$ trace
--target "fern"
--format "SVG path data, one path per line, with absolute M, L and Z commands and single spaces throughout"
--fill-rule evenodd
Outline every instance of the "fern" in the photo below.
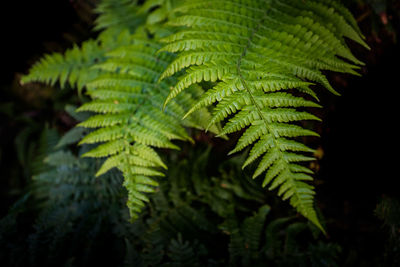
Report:
M 124 185 L 129 191 L 128 205 L 131 212 L 132 220 L 136 218 L 138 213 L 148 200 L 146 193 L 154 192 L 158 182 L 150 177 L 155 176 L 165 176 L 159 169 L 167 168 L 154 148 L 180 149 L 170 140 L 181 140 L 192 141 L 183 126 L 203 128 L 210 115 L 204 109 L 200 116 L 189 118 L 181 124 L 180 118 L 188 111 L 184 108 L 195 103 L 191 94 L 197 95 L 203 93 L 201 88 L 193 86 L 191 92 L 177 99 L 166 112 L 162 112 L 162 104 L 174 80 L 166 81 L 160 84 L 156 83 L 165 67 L 172 61 L 173 55 L 167 53 L 156 55 L 157 51 L 161 48 L 159 44 L 149 40 L 140 32 L 134 36 L 123 30 L 117 39 L 118 47 L 110 51 L 102 50 L 103 60 L 89 63 L 93 65 L 84 69 L 97 74 L 92 76 L 81 72 L 81 66 L 76 62 L 71 61 L 72 72 L 79 71 L 82 82 L 93 101 L 83 104 L 76 112 L 89 112 L 99 114 L 91 116 L 65 135 L 59 142 L 59 146 L 73 143 L 81 139 L 80 144 L 102 144 L 84 154 L 83 157 L 108 157 L 97 173 L 97 177 L 116 167 L 123 172 L 125 179 Z M 46 74 L 53 82 L 60 77 L 51 73 L 51 65 L 40 62 L 25 79 L 39 79 L 37 72 Z M 84 128 L 93 129 L 90 133 L 81 138 L 88 131 Z M 83 56 L 86 51 L 79 51 Z
M 74 87 L 76 86 L 79 90 L 82 90 L 85 84 L 90 80 L 99 75 L 99 70 L 90 69 L 96 62 L 104 60 L 104 51 L 100 43 L 96 40 L 90 40 L 85 42 L 84 42 L 80 48 L 76 45 L 71 49 L 67 50 L 64 55 L 57 53 L 46 55 L 31 68 L 29 75 L 23 77 L 22 82 L 25 83 L 35 81 L 44 82 L 53 85 L 58 81 L 62 89 L 67 85 Z
M 246 218 L 241 226 L 235 225 L 231 231 L 232 231 L 230 238 L 229 249 L 230 254 L 231 258 L 230 260 L 233 265 L 238 266 L 234 264 L 239 261 L 238 260 L 242 259 L 242 265 L 247 266 L 251 265 L 250 260 L 259 258 L 260 246 L 262 236 L 266 218 L 270 210 L 270 208 L 267 204 L 259 208 L 257 213 L 250 217 Z
M 58 81 L 61 88 L 68 86 L 76 88 L 81 92 L 85 85 L 90 81 L 101 75 L 100 69 L 92 68 L 96 65 L 107 60 L 106 53 L 118 46 L 124 44 L 130 35 L 143 21 L 143 17 L 137 15 L 137 10 L 136 1 L 128 0 L 121 1 L 109 0 L 103 0 L 98 6 L 96 11 L 99 15 L 96 21 L 96 30 L 103 30 L 95 40 L 91 39 L 83 42 L 81 46 L 75 45 L 63 53 L 56 53 L 48 54 L 43 57 L 30 69 L 29 74 L 23 77 L 21 83 L 34 82 L 43 82 L 53 85 Z
M 189 92 L 176 99 L 169 108 L 162 112 L 162 104 L 174 79 L 160 83 L 156 83 L 165 67 L 172 61 L 173 56 L 167 53 L 155 54 L 162 46 L 139 35 L 132 37 L 130 45 L 121 46 L 107 54 L 108 59 L 104 62 L 95 66 L 104 74 L 87 84 L 87 92 L 94 100 L 81 106 L 77 111 L 87 111 L 99 113 L 77 126 L 96 129 L 81 139 L 80 144 L 103 143 L 84 154 L 85 157 L 108 157 L 96 175 L 98 176 L 115 167 L 123 172 L 125 179 L 124 185 L 129 193 L 128 206 L 131 212 L 132 219 L 136 218 L 137 214 L 149 199 L 144 193 L 150 193 L 155 191 L 154 186 L 159 185 L 151 176 L 164 176 L 159 168 L 167 168 L 154 148 L 173 149 L 180 149 L 170 141 L 175 140 L 192 141 L 183 126 L 194 127 L 201 127 L 201 122 L 194 117 L 189 118 L 181 123 L 180 119 L 187 111 L 186 106 L 194 105 L 195 101 Z M 207 119 L 208 113 L 204 109 L 200 119 Z M 202 90 L 198 87 L 192 87 L 192 94 Z
M 353 56 L 346 43 L 346 37 L 368 48 L 354 19 L 347 9 L 334 0 L 317 0 L 302 2 L 291 0 L 262 0 L 176 1 L 162 0 L 132 1 L 102 0 L 97 9 L 98 14 L 96 30 L 102 30 L 97 39 L 88 41 L 61 54 L 47 55 L 23 78 L 22 82 L 39 81 L 55 84 L 58 80 L 61 87 L 70 86 L 85 89 L 91 100 L 80 107 L 77 111 L 95 114 L 79 124 L 77 128 L 61 139 L 59 146 L 73 143 L 83 136 L 79 144 L 92 144 L 96 147 L 85 153 L 85 157 L 105 158 L 104 163 L 97 173 L 97 177 L 114 168 L 121 170 L 125 178 L 124 184 L 129 192 L 128 204 L 133 220 L 149 200 L 146 193 L 154 192 L 166 166 L 158 153 L 159 149 L 179 149 L 173 140 L 192 141 L 184 127 L 205 128 L 223 137 L 234 132 L 243 132 L 231 154 L 252 147 L 243 167 L 257 163 L 253 178 L 264 175 L 263 185 L 272 190 L 277 189 L 280 196 L 321 229 L 314 207 L 314 188 L 311 184 L 313 172 L 305 165 L 313 159 L 313 149 L 300 142 L 303 136 L 320 136 L 315 132 L 303 126 L 304 121 L 321 121 L 312 112 L 312 108 L 321 108 L 314 85 L 318 84 L 338 95 L 322 71 L 333 71 L 358 75 L 357 70 L 364 64 Z M 212 88 L 203 91 L 204 82 L 211 82 Z M 206 108 L 215 104 L 211 117 Z M 219 123 L 224 123 L 223 129 L 219 130 Z
M 97 5 L 96 12 L 100 15 L 96 20 L 95 30 L 104 30 L 111 31 L 118 34 L 121 30 L 126 29 L 133 33 L 139 25 L 140 26 L 143 22 L 146 16 L 142 15 L 143 16 L 138 15 L 138 11 L 137 0 L 103 0 Z
M 121 202 L 121 197 L 123 193 L 119 185 L 121 181 L 120 175 L 115 172 L 111 172 L 101 181 L 93 179 L 96 168 L 100 165 L 100 161 L 92 159 L 81 159 L 69 151 L 61 150 L 48 155 L 44 161 L 50 170 L 41 173 L 33 177 L 35 185 L 34 193 L 36 198 L 47 201 L 46 206 L 50 207 L 56 203 L 60 203 L 71 204 L 67 201 L 74 201 L 78 202 L 96 199 L 112 203 Z
M 181 235 L 178 235 L 178 239 L 176 240 L 172 240 L 169 247 L 169 257 L 170 257 L 172 262 L 171 262 L 170 266 L 174 266 L 178 267 L 183 266 L 200 266 L 198 260 L 195 256 L 196 256 L 194 249 L 189 245 L 191 245 L 188 241 L 184 242 Z
M 39 265 L 43 263 L 48 266 L 67 261 L 67 257 L 84 258 L 80 260 L 85 263 L 85 256 L 99 253 L 101 246 L 101 233 L 111 225 L 116 228 L 126 227 L 126 217 L 121 215 L 122 210 L 127 213 L 123 200 L 126 194 L 120 186 L 122 178 L 118 172 L 110 172 L 99 180 L 94 178 L 94 174 L 101 160 L 79 158 L 69 151 L 62 150 L 48 155 L 45 161 L 51 168 L 33 178 L 34 189 L 32 192 L 36 199 L 30 202 L 40 201 L 40 212 L 34 224 L 34 231 L 26 239 L 29 244 L 29 255 L 30 265 Z M 82 248 L 76 247 L 76 244 L 81 242 Z M 108 235 L 112 234 L 108 230 Z
M 184 152 L 173 150 L 172 154 L 186 156 L 177 164 L 169 164 L 168 180 L 162 180 L 158 192 L 149 196 L 151 205 L 145 210 L 145 215 L 133 223 L 128 223 L 129 212 L 123 201 L 126 192 L 121 187 L 122 177 L 118 171 L 110 171 L 100 179 L 95 179 L 95 172 L 102 160 L 87 158 L 80 158 L 66 148 L 47 154 L 45 171 L 34 177 L 29 192 L 11 208 L 7 216 L 0 220 L 0 259 L 4 266 L 67 266 L 73 259 L 73 266 L 90 266 L 107 262 L 111 265 L 122 266 L 124 245 L 126 254 L 124 266 L 228 266 L 336 266 L 336 247 L 320 234 L 318 239 L 312 238 L 310 229 L 317 230 L 311 224 L 298 234 L 290 230 L 299 220 L 293 217 L 281 219 L 271 212 L 266 204 L 265 193 L 256 183 L 240 172 L 240 165 L 243 161 L 243 155 L 226 160 L 221 158 L 218 165 L 210 156 L 210 149 L 185 143 Z M 171 156 L 167 163 L 176 163 Z M 225 227 L 228 219 L 232 228 Z M 214 175 L 209 177 L 210 169 Z M 82 150 L 88 149 L 83 145 Z
M 306 182 L 313 181 L 312 172 L 303 163 L 315 159 L 309 154 L 315 151 L 299 141 L 301 136 L 319 136 L 314 132 L 299 125 L 306 120 L 321 120 L 309 112 L 308 108 L 321 107 L 311 99 L 318 99 L 311 85 L 320 84 L 333 93 L 337 94 L 321 71 L 326 70 L 355 74 L 362 63 L 353 56 L 346 44 L 346 37 L 368 48 L 354 20 L 347 10 L 335 1 L 325 0 L 304 1 L 288 0 L 248 0 L 190 1 L 185 2 L 175 9 L 176 18 L 168 22 L 168 25 L 179 27 L 176 32 L 162 40 L 166 45 L 160 50 L 179 54 L 176 58 L 164 71 L 161 80 L 185 69 L 186 71 L 172 89 L 165 102 L 165 106 L 192 85 L 205 81 L 216 82 L 215 86 L 204 93 L 201 98 L 189 111 L 184 118 L 198 110 L 216 103 L 209 126 L 227 120 L 221 135 L 228 134 L 246 129 L 231 153 L 238 152 L 249 146 L 253 146 L 243 168 L 259 159 L 253 179 L 265 172 L 263 186 L 269 185 L 269 190 L 278 189 L 278 193 L 284 200 L 289 199 L 292 206 L 321 229 L 314 207 L 314 187 Z
M 80 92 L 84 87 L 93 101 L 84 104 L 76 111 L 81 112 L 98 113 L 78 125 L 75 129 L 67 133 L 57 145 L 61 146 L 73 143 L 81 139 L 80 144 L 101 144 L 84 154 L 84 157 L 107 158 L 97 173 L 97 177 L 114 168 L 121 170 L 125 178 L 124 185 L 128 190 L 128 204 L 133 219 L 137 218 L 138 213 L 148 200 L 146 193 L 153 193 L 158 183 L 153 177 L 165 176 L 161 169 L 167 168 L 154 148 L 180 149 L 171 140 L 181 140 L 192 141 L 183 126 L 203 128 L 210 116 L 205 108 L 201 114 L 189 118 L 182 123 L 179 119 L 187 112 L 187 108 L 195 103 L 193 96 L 202 94 L 202 88 L 193 86 L 191 92 L 181 96 L 166 112 L 162 112 L 162 105 L 171 85 L 175 83 L 173 78 L 158 85 L 157 81 L 165 67 L 174 59 L 171 53 L 156 54 L 161 46 L 148 38 L 145 28 L 139 26 L 144 20 L 145 13 L 138 14 L 138 8 L 135 1 L 125 1 L 103 0 L 96 11 L 100 13 L 96 29 L 105 29 L 96 40 L 85 41 L 80 48 L 76 46 L 62 54 L 47 55 L 31 69 L 30 73 L 23 78 L 22 82 L 39 81 L 55 84 L 58 80 L 62 88 L 67 83 L 72 87 L 77 86 Z

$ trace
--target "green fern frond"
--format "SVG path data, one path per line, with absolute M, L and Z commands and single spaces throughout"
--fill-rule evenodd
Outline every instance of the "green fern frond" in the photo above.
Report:
M 41 82 L 53 85 L 58 81 L 61 88 L 68 86 L 73 88 L 77 88 L 80 93 L 87 83 L 97 78 L 102 73 L 101 69 L 94 67 L 107 59 L 106 53 L 116 47 L 129 43 L 131 36 L 127 30 L 123 29 L 117 35 L 113 32 L 107 30 L 101 33 L 96 40 L 89 40 L 82 43 L 81 48 L 74 44 L 74 47 L 65 51 L 65 53 L 55 53 L 46 55 L 31 68 L 28 75 L 22 77 L 21 83 L 34 82 Z
M 355 74 L 362 63 L 354 57 L 345 43 L 346 37 L 368 48 L 351 14 L 337 2 L 328 0 L 299 1 L 295 0 L 244 0 L 190 1 L 185 2 L 175 10 L 176 18 L 170 21 L 168 25 L 180 27 L 175 33 L 163 39 L 166 44 L 160 51 L 177 52 L 177 58 L 169 65 L 161 76 L 161 80 L 185 70 L 185 72 L 171 90 L 164 105 L 184 93 L 187 88 L 201 82 L 216 82 L 215 86 L 203 94 L 200 99 L 185 116 L 216 103 L 210 125 L 229 119 L 220 134 L 227 134 L 246 129 L 232 153 L 237 152 L 249 146 L 253 146 L 244 167 L 255 161 L 260 159 L 254 177 L 265 173 L 263 186 L 269 185 L 269 190 L 278 189 L 278 194 L 284 199 L 290 199 L 290 203 L 303 215 L 323 230 L 318 220 L 314 207 L 314 188 L 306 182 L 312 181 L 311 171 L 300 164 L 314 159 L 310 154 L 314 151 L 298 141 L 300 136 L 318 136 L 318 134 L 298 125 L 303 120 L 320 120 L 307 109 L 321 106 L 308 99 L 308 95 L 317 100 L 316 94 L 311 86 L 315 83 L 320 84 L 333 93 L 338 94 L 321 71 L 326 70 Z
M 125 179 L 124 185 L 128 191 L 128 204 L 133 220 L 148 199 L 146 193 L 153 192 L 157 183 L 153 176 L 165 176 L 159 169 L 167 169 L 156 151 L 157 148 L 168 149 L 180 149 L 172 140 L 193 141 L 184 127 L 206 128 L 211 116 L 206 109 L 202 109 L 199 114 L 194 114 L 182 122 L 181 118 L 195 102 L 195 98 L 203 93 L 201 87 L 194 85 L 174 100 L 163 113 L 162 107 L 170 88 L 177 80 L 169 79 L 161 83 L 157 83 L 163 70 L 172 62 L 174 56 L 169 53 L 156 53 L 162 46 L 154 41 L 149 40 L 143 28 L 137 29 L 134 35 L 129 32 L 135 31 L 133 26 L 124 31 L 123 19 L 114 16 L 119 12 L 123 12 L 123 6 L 129 6 L 128 10 L 136 10 L 135 1 L 120 1 L 104 0 L 98 11 L 108 15 L 100 16 L 98 26 L 106 28 L 95 41 L 84 42 L 81 48 L 75 47 L 64 54 L 55 54 L 46 56 L 23 78 L 23 82 L 40 81 L 53 84 L 59 81 L 62 87 L 68 83 L 70 87 L 77 86 L 80 91 L 84 87 L 93 101 L 85 103 L 74 112 L 92 114 L 60 140 L 59 147 L 64 146 L 80 140 L 79 144 L 97 144 L 97 147 L 84 153 L 82 157 L 106 158 L 97 173 L 97 177 L 114 168 L 120 169 Z M 219 127 L 213 126 L 212 131 L 218 133 Z M 110 25 L 111 19 L 115 19 L 115 26 Z
M 83 43 L 81 47 L 75 46 L 71 49 L 67 50 L 65 54 L 55 53 L 44 56 L 41 60 L 32 67 L 28 75 L 22 78 L 21 82 L 26 83 L 36 81 L 54 85 L 58 80 L 61 88 L 64 88 L 67 84 L 72 87 L 77 87 L 80 91 L 86 83 L 99 75 L 100 71 L 95 69 L 89 68 L 96 63 L 105 59 L 104 50 L 97 40 L 90 40 Z
M 148 200 L 146 193 L 154 192 L 157 183 L 154 177 L 165 175 L 159 170 L 167 168 L 156 152 L 155 148 L 172 149 L 180 149 L 171 141 L 175 140 L 192 141 L 183 126 L 205 128 L 193 115 L 182 122 L 180 118 L 184 116 L 190 106 L 195 104 L 195 98 L 191 95 L 200 94 L 201 89 L 193 87 L 175 99 L 163 112 L 162 107 L 170 87 L 175 83 L 175 79 L 167 79 L 160 83 L 157 83 L 163 70 L 171 63 L 174 57 L 169 53 L 156 53 L 162 46 L 145 38 L 135 37 L 129 45 L 122 45 L 106 54 L 107 60 L 94 66 L 103 73 L 97 78 L 86 84 L 88 94 L 93 100 L 82 105 L 77 111 L 88 111 L 98 113 L 85 121 L 80 123 L 80 127 L 90 128 L 94 130 L 81 139 L 80 144 L 100 144 L 95 148 L 85 153 L 83 157 L 96 157 L 107 158 L 97 173 L 98 177 L 113 168 L 118 168 L 124 175 L 124 185 L 128 191 L 128 205 L 130 209 L 132 219 L 135 219 L 142 208 Z M 206 119 L 211 117 L 204 109 L 201 116 Z

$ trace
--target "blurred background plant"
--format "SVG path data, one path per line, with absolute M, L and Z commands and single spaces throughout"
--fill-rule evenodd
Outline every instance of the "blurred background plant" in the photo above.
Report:
M 8 213 L 0 222 L 0 260 L 3 266 L 85 266 L 95 264 L 104 264 L 116 266 L 227 266 L 262 266 L 269 264 L 276 266 L 335 266 L 340 252 L 340 246 L 326 241 L 315 226 L 285 212 L 272 212 L 269 205 L 272 201 L 255 182 L 250 179 L 250 175 L 242 176 L 240 169 L 245 157 L 234 157 L 217 166 L 210 155 L 212 149 L 204 144 L 172 155 L 172 163 L 167 177 L 162 179 L 158 192 L 151 196 L 151 204 L 142 216 L 132 224 L 128 221 L 129 214 L 124 202 L 127 193 L 121 188 L 122 176 L 117 172 L 110 172 L 95 179 L 96 168 L 101 163 L 94 159 L 78 159 L 88 148 L 83 146 L 76 154 L 64 146 L 59 146 L 41 157 L 44 161 L 35 163 L 34 169 L 41 170 L 34 176 L 25 195 L 11 207 Z M 44 151 L 55 143 L 64 144 L 63 139 L 59 140 L 54 130 L 44 128 L 37 151 Z

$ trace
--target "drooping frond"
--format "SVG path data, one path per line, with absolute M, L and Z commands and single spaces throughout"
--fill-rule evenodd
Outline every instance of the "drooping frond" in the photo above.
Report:
M 249 146 L 253 146 L 244 166 L 259 160 L 254 178 L 265 172 L 263 186 L 269 185 L 269 189 L 278 189 L 278 195 L 285 199 L 290 199 L 290 203 L 302 214 L 322 229 L 314 208 L 314 187 L 307 182 L 312 180 L 312 171 L 303 165 L 314 158 L 308 155 L 314 150 L 299 142 L 299 136 L 318 136 L 315 132 L 303 128 L 300 123 L 305 120 L 319 120 L 306 109 L 312 107 L 320 107 L 308 98 L 316 98 L 316 94 L 310 85 L 319 83 L 333 93 L 337 94 L 321 71 L 326 70 L 356 74 L 361 62 L 354 57 L 345 42 L 345 37 L 367 47 L 353 18 L 345 8 L 335 1 L 325 0 L 300 1 L 295 0 L 191 0 L 185 2 L 175 10 L 177 17 L 168 24 L 179 27 L 177 32 L 163 39 L 166 44 L 161 50 L 177 53 L 177 57 L 166 69 L 161 77 L 163 79 L 185 69 L 186 71 L 172 89 L 166 101 L 165 105 L 194 84 L 205 81 L 216 82 L 215 86 L 204 93 L 200 99 L 185 116 L 210 105 L 216 104 L 210 125 L 229 119 L 223 128 L 222 135 L 246 129 L 232 153 L 240 151 Z
M 134 37 L 129 45 L 120 46 L 107 54 L 108 60 L 94 67 L 104 73 L 87 84 L 87 92 L 93 100 L 82 105 L 77 111 L 88 111 L 98 113 L 77 126 L 94 129 L 81 140 L 80 144 L 101 144 L 83 155 L 87 157 L 108 157 L 97 173 L 98 176 L 113 168 L 118 168 L 123 174 L 125 179 L 124 184 L 128 191 L 128 205 L 130 209 L 132 218 L 136 218 L 138 213 L 148 200 L 146 193 L 153 192 L 158 184 L 153 177 L 165 175 L 160 170 L 166 167 L 157 153 L 156 148 L 171 149 L 179 149 L 171 140 L 191 140 L 183 126 L 204 128 L 205 123 L 192 116 L 182 123 L 181 118 L 195 102 L 192 93 L 200 94 L 201 89 L 195 86 L 175 99 L 168 108 L 162 111 L 163 103 L 175 79 L 169 79 L 157 84 L 162 72 L 173 59 L 173 55 L 169 53 L 155 53 L 162 47 L 158 44 L 143 37 Z M 211 117 L 204 109 L 200 117 L 206 121 Z

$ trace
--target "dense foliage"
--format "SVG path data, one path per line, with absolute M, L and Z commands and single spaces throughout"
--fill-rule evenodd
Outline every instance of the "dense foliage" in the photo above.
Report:
M 309 1 L 300 5 L 295 1 L 148 1 L 139 8 L 135 8 L 136 3 L 131 1 L 105 1 L 98 10 L 102 13 L 98 20 L 98 28 L 105 28 L 96 41 L 89 41 L 83 44 L 81 50 L 74 48 L 63 55 L 58 54 L 48 55 L 33 67 L 29 75 L 23 78 L 22 82 L 39 81 L 75 85 L 80 89 L 85 85 L 87 94 L 94 100 L 83 105 L 77 110 L 98 113 L 78 126 L 94 129 L 81 140 L 80 144 L 102 143 L 84 155 L 90 157 L 108 157 L 98 172 L 98 176 L 115 167 L 122 171 L 129 198 L 128 205 L 134 219 L 149 199 L 144 193 L 155 192 L 153 187 L 158 185 L 152 177 L 164 175 L 157 169 L 166 167 L 153 148 L 179 148 L 169 140 L 190 140 L 183 126 L 210 129 L 222 136 L 247 128 L 231 153 L 237 152 L 254 143 L 244 167 L 261 158 L 253 178 L 266 172 L 263 186 L 270 185 L 269 190 L 278 189 L 278 195 L 290 200 L 291 206 L 323 230 L 314 208 L 314 187 L 306 182 L 312 180 L 312 171 L 301 163 L 315 160 L 309 155 L 303 154 L 316 151 L 298 141 L 300 137 L 319 135 L 297 123 L 307 120 L 320 120 L 305 108 L 321 106 L 310 99 L 319 100 L 311 85 L 318 83 L 337 95 L 321 70 L 327 70 L 356 74 L 355 69 L 362 63 L 352 55 L 345 42 L 344 36 L 368 48 L 351 14 L 340 4 L 334 1 Z M 125 20 L 131 18 L 120 13 L 123 9 L 147 18 L 142 23 L 137 19 L 126 25 Z M 210 119 L 206 107 L 218 101 Z M 203 82 L 211 82 L 210 89 L 195 85 Z M 227 119 L 228 123 L 219 131 L 219 123 Z M 162 47 L 159 42 L 168 44 Z
M 351 13 L 337 1 L 317 0 L 300 3 L 291 0 L 275 1 L 230 0 L 226 1 L 158 1 L 102 0 L 97 5 L 96 31 L 90 39 L 65 51 L 46 55 L 32 67 L 21 83 L 26 86 L 43 86 L 32 83 L 37 81 L 65 90 L 54 91 L 48 87 L 43 90 L 55 96 L 51 99 L 58 109 L 67 103 L 80 106 L 67 105 L 61 118 L 76 126 L 66 132 L 15 115 L 16 122 L 25 126 L 15 139 L 19 163 L 23 166 L 26 179 L 33 178 L 23 196 L 0 222 L 0 262 L 10 266 L 45 265 L 86 266 L 90 264 L 101 264 L 135 266 L 227 266 L 336 266 L 341 247 L 327 241 L 320 231 L 325 232 L 325 222 L 314 202 L 314 173 L 319 167 L 315 162 L 322 152 L 315 149 L 320 133 L 321 108 L 325 103 L 319 100 L 323 86 L 334 94 L 338 94 L 329 81 L 330 72 L 358 75 L 363 63 L 354 56 L 347 45 L 361 49 L 369 48 Z M 375 211 L 393 233 L 397 230 L 396 201 L 384 199 Z M 385 258 L 386 262 L 396 261 L 397 234 L 393 234 Z M 285 206 L 263 189 L 266 185 L 296 209 L 288 213 Z M 384 23 L 383 5 L 372 1 L 373 10 Z M 3 106 L 0 112 L 14 116 L 11 107 Z M 304 222 L 295 212 L 302 214 L 310 222 Z M 77 88 L 78 98 L 74 92 L 70 88 Z M 202 130 L 211 131 L 211 135 L 204 134 Z M 254 179 L 263 174 L 264 179 Z
M 211 148 L 201 146 L 186 148 L 188 154 L 177 165 L 172 165 L 166 180 L 160 181 L 159 191 L 150 197 L 150 207 L 133 224 L 128 221 L 129 213 L 123 201 L 126 194 L 120 185 L 122 177 L 113 170 L 95 179 L 96 170 L 101 162 L 95 159 L 79 159 L 68 147 L 62 146 L 48 153 L 40 167 L 42 171 L 33 178 L 32 190 L 12 207 L 8 215 L 0 221 L 0 261 L 6 266 L 86 266 L 90 264 L 109 264 L 115 266 L 224 266 L 263 266 L 267 263 L 276 266 L 334 266 L 340 249 L 338 245 L 322 241 L 320 231 L 311 224 L 297 221 L 295 216 L 270 219 L 271 208 L 267 203 L 267 199 L 260 186 L 252 181 L 248 175 L 243 176 L 239 168 L 245 157 L 236 157 L 216 167 L 210 160 Z M 60 141 L 53 130 L 45 129 L 42 134 L 39 150 Z M 29 214 L 39 209 L 37 217 L 31 218 Z M 91 148 L 84 146 L 77 154 L 81 154 Z M 170 157 L 182 157 L 178 152 Z M 209 171 L 216 173 L 210 176 Z

